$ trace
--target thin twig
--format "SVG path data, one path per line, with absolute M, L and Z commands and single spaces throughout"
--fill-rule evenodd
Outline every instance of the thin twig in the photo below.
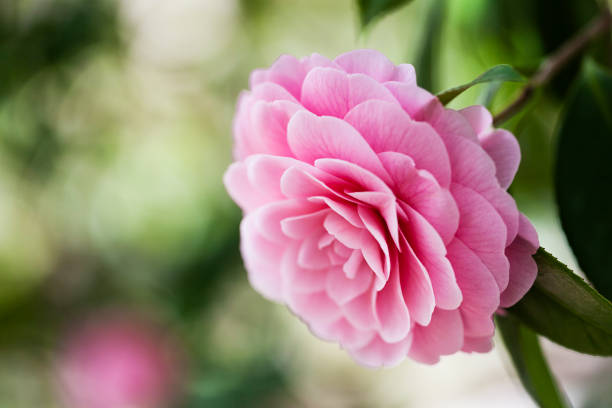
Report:
M 548 83 L 566 64 L 580 53 L 592 40 L 605 32 L 609 31 L 612 20 L 612 16 L 609 9 L 605 6 L 600 15 L 590 22 L 585 28 L 565 43 L 555 52 L 545 59 L 523 89 L 520 95 L 508 106 L 502 111 L 494 117 L 494 125 L 498 125 L 506 121 L 519 111 L 529 100 L 536 89 Z

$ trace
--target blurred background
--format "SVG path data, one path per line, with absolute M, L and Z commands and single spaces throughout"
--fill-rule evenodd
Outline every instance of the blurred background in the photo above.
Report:
M 129 394 L 130 408 L 186 407 L 501 407 L 534 406 L 519 384 L 501 343 L 489 355 L 453 355 L 430 368 L 407 360 L 395 369 L 371 370 L 356 365 L 337 345 L 319 341 L 283 307 L 266 301 L 249 287 L 238 252 L 240 211 L 227 196 L 220 178 L 231 160 L 231 122 L 238 93 L 248 86 L 248 73 L 255 68 L 268 66 L 283 52 L 301 56 L 316 52 L 330 57 L 355 48 L 376 48 L 398 63 L 415 62 L 420 83 L 435 91 L 469 81 L 494 64 L 509 63 L 529 75 L 546 55 L 591 19 L 598 9 L 595 0 L 418 0 L 376 22 L 361 34 L 354 0 L 1 0 L 0 7 L 0 408 L 126 408 L 124 394 Z M 526 111 L 505 125 L 519 137 L 524 159 L 512 190 L 522 210 L 534 221 L 544 246 L 572 267 L 576 266 L 558 223 L 551 185 L 556 119 L 562 107 L 560 103 L 580 65 L 576 62 L 534 98 Z M 612 407 L 610 360 L 582 355 L 543 342 L 551 364 L 576 407 Z M 483 102 L 497 112 L 515 96 L 521 85 L 476 86 L 451 103 L 454 108 Z M 607 45 L 607 38 L 593 45 L 596 57 L 610 65 Z

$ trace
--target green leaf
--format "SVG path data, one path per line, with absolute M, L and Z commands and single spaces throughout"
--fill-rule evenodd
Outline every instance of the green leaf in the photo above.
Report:
M 592 62 L 587 62 L 567 106 L 559 129 L 555 179 L 556 197 L 562 225 L 570 245 L 584 274 L 607 299 L 612 299 L 612 196 L 610 192 L 612 185 L 612 165 L 610 159 L 612 151 L 612 74 L 605 71 Z
M 442 103 L 446 105 L 456 97 L 471 87 L 478 84 L 497 81 L 500 82 L 524 82 L 525 78 L 511 66 L 504 64 L 493 67 L 486 71 L 471 82 L 459 86 L 440 92 L 436 95 Z
M 426 19 L 423 36 L 420 47 L 414 61 L 415 70 L 417 74 L 417 81 L 419 86 L 432 92 L 437 85 L 437 70 L 440 51 L 440 47 L 442 27 L 444 19 L 446 6 L 446 0 L 433 0 Z
M 364 28 L 375 19 L 396 9 L 403 5 L 410 3 L 413 0 L 357 0 L 362 28 Z
M 525 296 L 515 305 L 508 310 L 522 322 L 538 333 L 563 346 L 583 353 L 608 356 L 612 354 L 612 304 L 595 290 L 544 249 L 540 248 L 534 257 L 538 266 L 538 275 L 533 286 Z
M 509 352 L 521 382 L 527 391 L 540 407 L 553 408 L 563 408 L 567 406 L 566 401 L 556 381 L 551 373 L 541 349 L 537 336 L 533 331 L 521 324 L 514 318 L 510 316 L 501 316 L 496 316 L 497 326 L 501 333 L 505 346 Z

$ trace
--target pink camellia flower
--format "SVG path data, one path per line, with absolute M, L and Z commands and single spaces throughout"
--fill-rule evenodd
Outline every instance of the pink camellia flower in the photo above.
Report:
M 245 213 L 241 226 L 241 250 L 251 284 L 267 298 L 284 303 L 322 339 L 337 342 L 359 362 L 367 366 L 396 365 L 406 356 L 425 363 L 436 363 L 440 357 L 460 351 L 483 352 L 491 350 L 494 331 L 493 315 L 499 307 L 507 307 L 518 301 L 533 284 L 537 268 L 531 256 L 539 246 L 535 230 L 506 191 L 512 181 L 520 161 L 519 146 L 514 136 L 506 130 L 493 129 L 491 114 L 481 105 L 457 111 L 443 107 L 435 96 L 417 86 L 412 65 L 393 65 L 387 58 L 374 50 L 360 50 L 344 54 L 331 61 L 317 54 L 301 59 L 283 55 L 269 69 L 252 72 L 249 91 L 241 95 L 235 121 L 235 160 L 223 177 L 227 190 Z
M 63 396 L 68 407 L 79 408 L 156 408 L 166 407 L 174 393 L 177 380 L 178 364 L 175 351 L 161 335 L 140 320 L 106 316 L 88 322 L 83 326 L 77 328 L 70 336 L 58 361 L 58 369 Z

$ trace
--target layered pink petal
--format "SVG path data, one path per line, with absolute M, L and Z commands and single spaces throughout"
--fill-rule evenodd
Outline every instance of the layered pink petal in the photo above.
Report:
M 281 270 L 281 262 L 279 257 L 282 257 L 284 249 L 281 245 L 275 244 L 264 237 L 257 231 L 256 224 L 256 214 L 251 214 L 244 218 L 240 227 L 241 239 L 240 250 L 247 270 L 250 283 L 263 295 L 272 300 L 279 301 L 283 301 L 283 286 Z
M 385 342 L 392 343 L 400 341 L 407 337 L 411 327 L 411 321 L 409 311 L 404 300 L 400 283 L 400 272 L 397 266 L 397 260 L 395 260 L 389 279 L 384 287 L 377 293 L 376 300 L 376 315 L 380 328 L 379 333 L 381 337 Z
M 408 156 L 397 152 L 389 151 L 378 154 L 380 159 L 396 186 L 395 191 L 398 198 L 406 202 L 424 217 L 436 230 L 440 235 L 445 244 L 451 241 L 457 230 L 459 223 L 459 212 L 456 202 L 448 189 L 441 187 L 433 175 L 426 171 L 416 169 L 414 161 Z
M 272 83 L 280 85 L 296 98 L 300 97 L 301 84 L 305 74 L 301 63 L 295 57 L 288 55 L 282 55 L 268 70 L 256 70 L 251 74 L 250 81 L 251 88 L 263 83 Z
M 331 68 L 316 68 L 309 72 L 304 81 L 302 91 L 302 97 L 301 101 L 304 106 L 313 113 L 317 115 L 326 115 L 338 117 L 343 117 L 349 109 L 349 83 L 348 76 L 344 72 Z
M 382 366 L 391 367 L 397 365 L 404 359 L 410 348 L 412 342 L 411 336 L 398 342 L 392 343 L 385 342 L 380 336 L 376 336 L 365 346 L 356 350 L 348 350 L 355 359 L 355 360 L 366 366 L 377 367 Z
M 499 291 L 505 289 L 509 279 L 509 264 L 505 255 L 506 239 L 506 225 L 493 206 L 479 194 L 472 190 L 455 183 L 451 190 L 456 201 L 461 211 L 460 216 L 460 224 L 456 236 L 461 242 L 469 247 L 479 258 L 482 263 L 486 266 L 497 283 Z
M 369 100 L 358 105 L 349 112 L 345 118 L 364 138 L 375 152 L 397 152 L 405 154 L 414 160 L 417 168 L 425 169 L 434 175 L 441 185 L 448 187 L 451 174 L 449 157 L 444 144 L 433 128 L 427 123 L 412 121 L 408 115 L 396 104 L 378 100 Z
M 460 314 L 458 310 L 448 310 L 436 309 L 432 316 L 431 322 L 426 326 L 416 325 L 412 331 L 413 335 L 412 343 L 409 352 L 409 356 L 415 360 L 427 364 L 433 364 L 439 361 L 441 355 L 453 354 L 462 348 L 464 341 L 463 325 Z
M 400 270 L 403 272 L 400 277 L 403 295 L 411 317 L 417 323 L 424 326 L 429 324 L 436 304 L 432 285 L 430 277 L 427 271 L 410 246 L 404 240 L 404 245 L 403 250 L 399 257 Z
M 482 146 L 495 163 L 496 169 L 496 176 L 502 188 L 507 189 L 511 184 L 518 169 L 521 157 L 519 145 L 515 137 L 509 132 L 503 129 L 498 129 L 485 134 L 480 140 Z
M 474 105 L 463 109 L 459 111 L 468 121 L 474 130 L 476 134 L 480 136 L 484 132 L 490 129 L 492 124 L 492 116 L 490 112 L 483 106 L 479 105 Z
M 404 206 L 409 218 L 409 226 L 406 228 L 408 233 L 408 244 L 413 248 L 415 253 L 425 268 L 431 280 L 437 307 L 444 309 L 455 309 L 461 304 L 462 298 L 462 294 L 456 280 L 455 274 L 451 265 L 446 256 L 446 248 L 439 235 L 435 231 L 418 212 L 408 206 Z
M 414 68 L 406 64 L 397 66 L 374 50 L 357 50 L 331 60 L 316 53 L 301 59 L 283 55 L 269 69 L 253 72 L 250 91 L 241 94 L 234 124 L 234 162 L 223 177 L 228 192 L 246 214 L 241 225 L 241 250 L 252 286 L 266 297 L 286 304 L 321 339 L 337 342 L 359 362 L 370 367 L 395 365 L 407 356 L 429 365 L 454 352 L 488 352 L 492 346 L 494 312 L 517 302 L 530 288 L 538 271 L 532 256 L 539 246 L 537 234 L 506 190 L 517 171 L 520 155 L 517 141 L 509 131 L 492 129 L 492 115 L 482 106 L 473 106 L 457 111 L 444 107 L 434 95 L 417 86 Z
M 340 119 L 329 117 L 317 117 L 305 111 L 300 111 L 293 116 L 288 125 L 288 140 L 290 148 L 297 158 L 313 165 L 316 159 L 327 158 L 333 158 L 345 160 L 372 172 L 386 181 L 389 177 L 376 155 L 357 131 L 351 126 Z
M 464 334 L 471 336 L 492 336 L 494 329 L 492 318 L 493 314 L 499 306 L 499 290 L 496 283 L 491 274 L 475 253 L 460 240 L 456 238 L 448 247 L 448 257 L 454 269 L 460 287 L 464 297 L 460 310 L 464 325 Z
M 525 216 L 521 214 L 520 219 L 519 232 L 515 240 L 505 251 L 510 263 L 510 279 L 507 288 L 501 293 L 501 307 L 510 307 L 523 297 L 532 285 L 537 275 L 537 265 L 532 256 L 537 250 L 539 246 L 537 235 L 534 228 Z
M 344 304 L 365 292 L 371 286 L 372 280 L 372 274 L 368 267 L 364 263 L 360 263 L 353 276 L 349 278 L 341 267 L 335 268 L 330 270 L 327 276 L 326 283 L 326 290 L 330 297 L 338 304 Z
M 402 107 L 406 113 L 408 113 L 411 118 L 416 118 L 432 104 L 438 103 L 436 97 L 429 92 L 413 84 L 395 81 L 385 83 L 385 86 L 393 95 L 396 100 Z
M 387 57 L 377 51 L 365 49 L 348 52 L 335 58 L 334 62 L 340 66 L 348 73 L 357 73 L 364 74 L 380 82 L 390 81 L 394 79 L 396 72 L 396 68 L 392 62 L 387 59 Z

